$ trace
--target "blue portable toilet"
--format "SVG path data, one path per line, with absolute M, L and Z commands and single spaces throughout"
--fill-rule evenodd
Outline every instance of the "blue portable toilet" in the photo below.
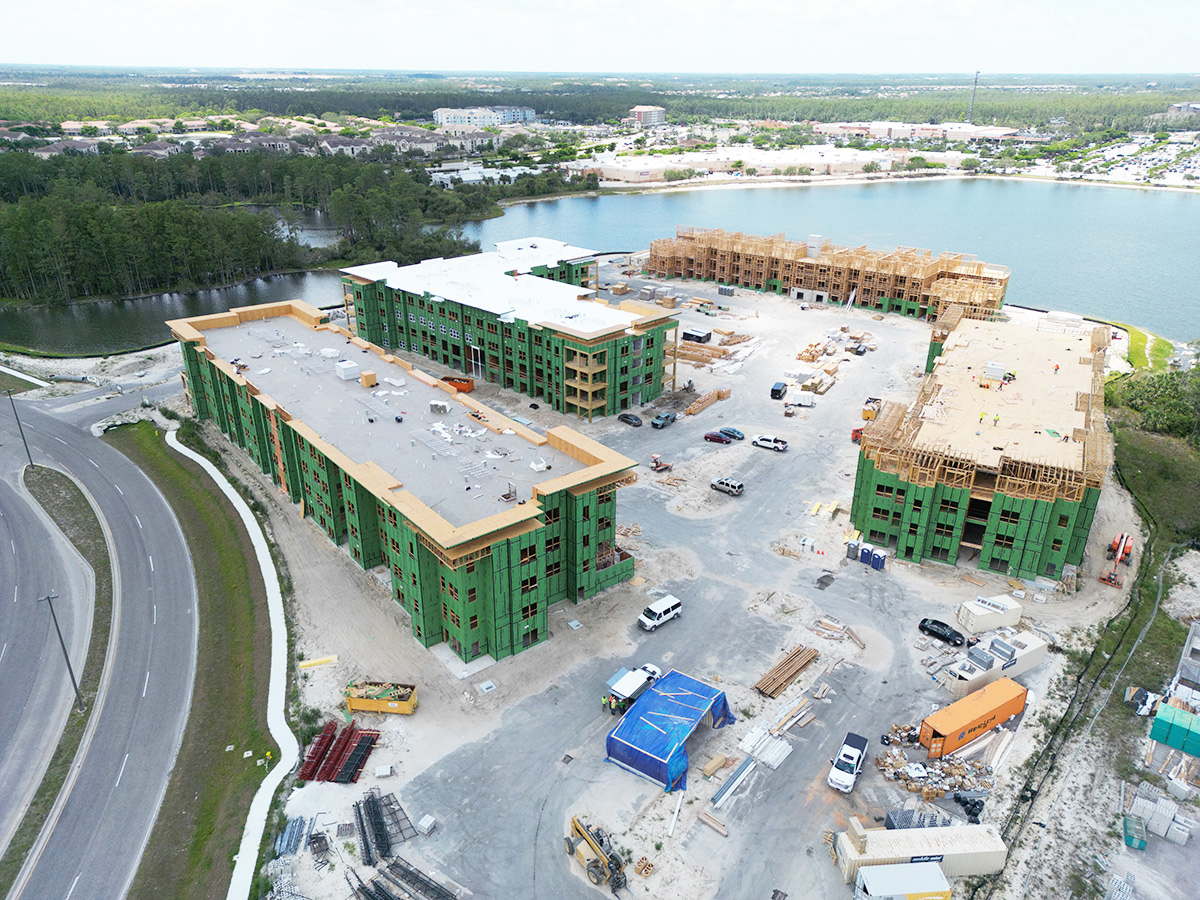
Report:
M 856 540 L 848 541 L 846 557 L 851 560 L 857 560 L 859 555 L 860 542 Z
M 873 546 L 867 543 L 863 543 L 860 548 L 859 561 L 864 564 L 870 565 L 874 548 Z
M 883 570 L 885 567 L 885 562 L 888 554 L 887 550 L 878 549 L 873 552 L 871 560 L 871 567 L 876 570 Z

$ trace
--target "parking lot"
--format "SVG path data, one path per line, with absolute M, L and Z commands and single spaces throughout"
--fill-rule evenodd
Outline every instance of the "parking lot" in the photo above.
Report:
M 881 572 L 843 558 L 858 446 L 849 440 L 867 396 L 907 401 L 914 395 L 926 354 L 929 326 L 893 315 L 879 321 L 863 310 L 804 310 L 780 297 L 737 291 L 726 317 L 681 312 L 680 323 L 748 334 L 733 365 L 698 368 L 681 362 L 677 381 L 694 380 L 695 393 L 666 395 L 656 407 L 636 411 L 646 423 L 638 429 L 611 419 L 567 423 L 637 460 L 639 481 L 618 495 L 618 526 L 639 563 L 634 580 L 578 605 L 565 603 L 551 609 L 549 642 L 460 679 L 410 638 L 406 622 L 381 592 L 365 599 L 372 618 L 358 639 L 347 631 L 343 648 L 301 618 L 301 645 L 311 654 L 343 652 L 339 669 L 313 673 L 305 694 L 330 710 L 349 676 L 419 680 L 423 704 L 416 715 L 383 722 L 384 737 L 370 764 L 394 764 L 397 774 L 379 787 L 397 793 L 413 820 L 429 812 L 439 820 L 433 835 L 404 845 L 402 853 L 484 898 L 588 896 L 582 869 L 563 853 L 562 839 L 572 814 L 611 830 L 632 859 L 648 856 L 657 867 L 647 880 L 631 874 L 633 893 L 668 898 L 764 898 L 777 889 L 792 897 L 849 897 L 821 836 L 859 814 L 871 825 L 911 799 L 868 765 L 852 795 L 837 794 L 824 784 L 829 762 L 847 729 L 870 736 L 872 758 L 892 722 L 917 722 L 950 695 L 935 691 L 914 644 L 924 615 L 951 621 L 957 602 L 1006 589 L 1003 580 L 971 569 L 893 564 Z M 606 679 L 618 668 L 644 662 L 717 682 L 726 692 L 737 724 L 691 737 L 689 787 L 673 838 L 666 835 L 676 797 L 605 761 L 605 736 L 616 721 L 600 707 Z M 823 680 L 831 689 L 815 706 L 816 721 L 787 735 L 793 751 L 774 772 L 761 765 L 718 814 L 730 832 L 724 838 L 695 820 L 717 785 L 701 778 L 698 767 L 718 752 L 741 757 L 736 745 L 753 723 L 762 724 Z M 833 389 L 789 418 L 770 386 L 783 378 L 795 383 L 814 367 L 795 359 L 798 349 L 842 326 L 871 333 L 879 349 L 843 362 Z M 751 687 L 780 657 L 800 643 L 817 648 L 822 656 L 777 702 L 761 699 Z M 307 786 L 289 800 L 289 815 L 323 813 L 318 822 L 349 821 L 348 804 L 373 782 L 368 774 L 356 789 Z M 481 384 L 475 397 L 546 426 L 562 420 L 510 391 Z M 650 599 L 669 592 L 684 600 L 684 615 L 650 634 L 636 628 L 635 618 Z M 296 885 L 310 897 L 347 895 L 341 872 L 314 874 L 300 862 Z M 820 615 L 835 617 L 859 632 L 867 647 L 817 636 L 808 626 Z M 733 393 L 694 416 L 681 415 L 688 401 L 718 387 Z M 705 431 L 737 427 L 747 438 L 725 445 L 703 441 Z M 745 484 L 740 497 L 711 490 L 710 482 L 727 475 Z M 774 434 L 789 442 L 785 453 L 752 446 L 752 436 Z M 1056 663 L 1023 679 L 1040 698 Z M 660 430 L 648 426 L 657 410 L 680 411 L 679 420 Z M 682 294 L 718 297 L 715 286 L 688 285 Z M 673 464 L 668 474 L 649 471 L 651 453 Z M 353 606 L 342 605 L 337 628 L 352 628 Z M 630 280 L 602 266 L 601 282 Z M 968 573 L 988 582 L 986 589 L 960 580 Z M 812 510 L 842 500 L 837 515 Z M 347 580 L 365 577 L 342 565 Z

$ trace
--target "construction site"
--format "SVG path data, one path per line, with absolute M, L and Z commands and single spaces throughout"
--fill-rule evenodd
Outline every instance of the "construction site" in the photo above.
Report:
M 563 414 L 499 383 L 479 382 L 469 395 L 438 394 L 488 417 L 482 448 L 529 446 L 553 471 L 534 473 L 522 511 L 544 502 L 548 476 L 580 479 L 602 454 L 624 474 L 611 535 L 629 570 L 576 604 L 556 595 L 537 608 L 540 641 L 510 654 L 462 658 L 448 641 L 417 637 L 421 617 L 398 598 L 390 559 L 365 565 L 328 536 L 319 514 L 301 516 L 254 449 L 229 446 L 224 459 L 262 503 L 294 586 L 296 676 L 303 702 L 321 713 L 269 872 L 278 899 L 649 896 L 671 900 L 832 900 L 884 896 L 967 897 L 967 885 L 996 877 L 992 900 L 1058 900 L 1069 873 L 1136 883 L 1139 900 L 1174 900 L 1173 886 L 1153 869 L 1200 878 L 1200 862 L 1188 854 L 1189 800 L 1132 788 L 1105 763 L 1103 747 L 1045 791 L 1065 793 L 1044 843 L 1013 839 L 1006 824 L 1024 789 L 1024 770 L 1066 701 L 1063 666 L 1126 601 L 1128 588 L 1100 579 L 1123 563 L 1133 572 L 1144 548 L 1132 499 L 1109 475 L 1094 372 L 1123 365 L 1105 330 L 1013 308 L 979 318 L 944 310 L 933 327 L 911 316 L 639 273 L 625 258 L 598 260 L 598 301 L 618 303 L 625 292 L 670 309 L 688 338 L 673 353 L 683 384 L 633 411 L 661 427 L 635 427 L 612 418 L 573 422 L 586 458 L 565 458 Z M 289 354 L 299 340 L 320 355 L 320 341 L 284 333 L 283 354 L 255 359 L 249 319 L 238 342 L 217 343 L 221 328 L 194 326 L 209 339 L 195 370 L 225 393 L 192 402 L 241 403 L 242 381 L 262 392 L 245 402 L 296 406 L 261 370 L 317 364 Z M 1174 701 L 1144 696 L 1149 771 L 1182 782 L 1173 791 L 1194 798 L 1191 719 L 1179 724 L 1196 673 L 1183 665 Z M 385 356 L 418 370 L 419 359 L 331 329 L 344 358 L 369 363 L 408 421 L 432 428 L 403 395 Z M 380 467 L 417 466 L 407 485 L 455 478 L 408 441 L 377 453 Z M 865 738 L 866 751 L 850 793 L 830 788 L 831 761 L 850 733 Z M 475 490 L 430 505 L 449 520 L 508 502 Z M 611 704 L 613 679 L 638 673 L 639 693 Z M 1123 840 L 1125 816 L 1144 822 L 1145 850 Z M 679 613 L 652 630 L 638 624 L 654 606 Z M 923 629 L 926 618 L 941 620 L 960 641 L 939 639 Z M 885 528 L 858 521 L 861 486 L 870 485 L 868 517 Z M 501 552 L 518 557 L 531 540 L 523 535 Z M 411 581 L 400 538 L 401 583 Z M 372 394 L 357 381 L 337 390 Z
M 910 405 L 889 400 L 863 430 L 851 518 L 870 544 L 888 548 L 897 558 L 917 562 L 930 558 L 953 564 L 965 563 L 1018 578 L 1072 579 L 1082 558 L 1106 472 L 1112 461 L 1112 443 L 1103 416 L 1103 378 L 1110 328 L 1043 318 L 1034 327 L 966 318 L 960 307 L 951 307 L 935 324 L 928 368 Z
M 650 276 L 661 279 L 692 279 L 782 294 L 791 299 L 816 303 L 845 304 L 915 317 L 935 319 L 951 304 L 959 305 L 972 317 L 991 317 L 1002 308 L 1010 274 L 1006 267 L 982 262 L 964 254 L 947 252 L 934 257 L 930 251 L 903 247 L 890 251 L 835 245 L 817 234 L 803 242 L 786 239 L 784 235 L 760 236 L 709 229 L 679 226 L 675 238 L 652 241 L 646 268 Z

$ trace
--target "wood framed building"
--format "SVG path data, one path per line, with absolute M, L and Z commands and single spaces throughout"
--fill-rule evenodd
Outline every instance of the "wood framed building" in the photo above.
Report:
M 980 568 L 1020 578 L 1061 578 L 1064 566 L 1080 564 L 1107 468 L 1112 463 L 1112 443 L 1103 414 L 1103 374 L 1109 327 L 1042 319 L 1036 328 L 967 318 L 954 308 L 935 325 L 929 368 L 912 405 L 886 402 L 875 420 L 864 427 L 850 517 L 867 541 L 910 561 L 974 562 Z
M 345 304 L 351 328 L 362 338 L 385 348 L 420 354 L 478 380 L 497 383 L 544 402 L 557 411 L 583 418 L 612 415 L 646 404 L 674 387 L 675 361 L 665 348 L 676 341 L 677 323 L 668 309 L 627 301 L 614 306 L 597 299 L 595 253 L 542 237 L 497 243 L 497 251 L 447 260 L 437 258 L 406 267 L 386 261 L 342 270 Z
M 993 316 L 1002 306 L 1010 276 L 1006 267 L 985 263 L 963 254 L 947 253 L 934 257 L 930 251 L 907 248 L 885 251 L 837 246 L 815 235 L 806 242 L 787 240 L 782 233 L 768 237 L 680 226 L 674 239 L 653 240 L 646 268 L 653 277 L 698 279 L 778 293 L 802 301 L 848 304 L 911 316 L 937 318 L 946 307 L 957 303 L 977 319 Z
M 465 662 L 487 655 L 500 660 L 547 639 L 549 605 L 562 600 L 580 601 L 633 575 L 634 558 L 618 545 L 615 530 L 617 488 L 635 482 L 634 461 L 564 426 L 538 434 L 329 321 L 323 312 L 295 300 L 168 322 L 182 349 L 185 391 L 198 419 L 211 419 L 295 505 L 363 568 L 388 567 L 394 598 L 410 615 L 414 637 L 427 647 L 444 641 Z

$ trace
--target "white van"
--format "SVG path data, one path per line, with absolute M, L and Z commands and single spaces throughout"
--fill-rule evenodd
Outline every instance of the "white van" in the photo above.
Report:
M 667 595 L 648 605 L 637 620 L 640 628 L 647 631 L 653 631 L 662 624 L 681 615 L 681 609 L 682 603 L 680 599 L 672 595 Z

